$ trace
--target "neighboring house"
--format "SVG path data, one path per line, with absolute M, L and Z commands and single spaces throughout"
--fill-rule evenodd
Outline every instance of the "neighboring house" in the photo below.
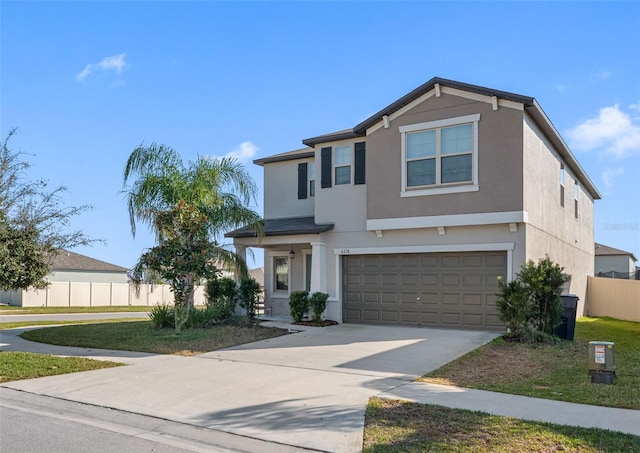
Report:
M 52 272 L 46 279 L 51 282 L 66 282 L 70 281 L 77 282 L 110 283 L 128 283 L 128 270 L 129 269 L 66 250 L 61 250 L 54 260 L 52 267 Z
M 46 290 L 34 290 L 0 291 L 0 302 L 18 306 L 67 306 L 71 305 L 86 306 L 93 304 L 108 305 L 115 305 L 111 299 L 119 299 L 117 305 L 127 305 L 129 301 L 128 269 L 66 250 L 60 250 L 53 262 L 50 273 L 45 279 L 52 284 Z M 124 295 L 114 293 L 114 284 L 124 288 Z
M 326 317 L 341 322 L 490 329 L 502 329 L 495 306 L 498 278 L 512 279 L 526 259 L 537 260 L 547 255 L 574 277 L 566 290 L 581 297 L 578 313 L 582 315 L 587 276 L 593 274 L 593 202 L 601 196 L 534 98 L 434 77 L 353 128 L 303 140 L 306 148 L 254 160 L 264 168 L 264 233 L 260 239 L 248 228 L 228 232 L 241 254 L 246 247 L 263 247 L 265 268 L 265 306 L 274 315 L 289 315 L 288 296 L 294 290 L 322 291 L 330 294 Z
M 594 269 L 596 277 L 600 274 L 610 277 L 614 277 L 618 275 L 622 278 L 627 278 L 634 279 L 637 268 L 635 264 L 637 260 L 633 253 L 625 251 L 597 243 L 595 243 L 595 265 Z

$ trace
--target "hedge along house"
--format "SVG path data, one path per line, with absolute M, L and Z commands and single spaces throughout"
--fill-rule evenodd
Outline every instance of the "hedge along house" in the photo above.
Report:
M 240 251 L 247 247 L 263 247 L 265 259 L 265 309 L 275 315 L 288 315 L 288 295 L 295 290 L 323 291 L 330 294 L 326 317 L 342 322 L 487 329 L 502 329 L 495 306 L 498 277 L 511 279 L 525 260 L 549 256 L 573 276 L 567 290 L 580 296 L 579 315 L 583 312 L 587 276 L 594 273 L 593 201 L 601 196 L 534 98 L 435 77 L 351 129 L 302 140 L 306 148 L 254 160 L 264 169 L 264 236 L 259 241 L 254 231 L 241 229 L 228 233 Z

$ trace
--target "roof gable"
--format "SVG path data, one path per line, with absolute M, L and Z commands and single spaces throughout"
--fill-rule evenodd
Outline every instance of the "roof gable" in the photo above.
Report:
M 340 139 L 347 139 L 366 136 L 367 130 L 377 124 L 384 123 L 386 118 L 408 106 L 434 90 L 436 97 L 445 86 L 460 95 L 464 92 L 479 96 L 488 97 L 487 101 L 494 103 L 494 109 L 502 102 L 519 104 L 524 111 L 528 114 L 553 145 L 573 174 L 579 179 L 581 184 L 593 199 L 600 199 L 601 195 L 593 183 L 570 150 L 565 142 L 537 102 L 533 97 L 521 95 L 513 93 L 455 81 L 438 77 L 434 77 L 427 82 L 390 104 L 351 129 L 318 136 L 303 140 L 304 145 L 312 146 Z

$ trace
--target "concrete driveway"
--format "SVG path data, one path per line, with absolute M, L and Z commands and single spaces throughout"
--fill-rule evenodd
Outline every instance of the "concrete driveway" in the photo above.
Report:
M 369 397 L 401 386 L 422 375 L 489 341 L 499 334 L 490 332 L 371 326 L 345 324 L 326 328 L 315 328 L 277 338 L 192 357 L 152 356 L 129 358 L 130 366 L 2 384 L 14 389 L 138 413 L 313 450 L 336 452 L 356 452 L 361 450 L 364 412 Z

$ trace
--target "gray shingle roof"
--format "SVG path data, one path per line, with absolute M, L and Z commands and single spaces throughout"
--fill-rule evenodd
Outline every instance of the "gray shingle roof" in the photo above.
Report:
M 637 260 L 633 254 L 633 253 L 604 245 L 603 244 L 595 243 L 595 255 L 598 256 L 624 255 L 629 256 L 633 259 L 634 263 Z
M 316 224 L 314 217 L 294 217 L 296 218 L 266 219 L 263 220 L 264 230 L 264 236 L 271 236 L 296 235 L 303 234 L 316 234 L 333 229 L 334 223 L 322 224 Z M 248 237 L 256 237 L 257 233 L 253 228 L 244 227 L 225 234 L 225 237 L 237 238 Z
M 266 163 L 280 162 L 305 158 L 310 158 L 314 157 L 315 153 L 314 148 L 304 148 L 302 149 L 296 150 L 278 154 L 254 160 L 253 163 L 261 166 Z
M 116 265 L 112 264 L 69 251 L 65 250 L 60 250 L 53 262 L 52 269 L 54 271 L 68 270 L 79 271 L 90 271 L 113 272 L 122 272 L 126 273 L 129 269 Z

